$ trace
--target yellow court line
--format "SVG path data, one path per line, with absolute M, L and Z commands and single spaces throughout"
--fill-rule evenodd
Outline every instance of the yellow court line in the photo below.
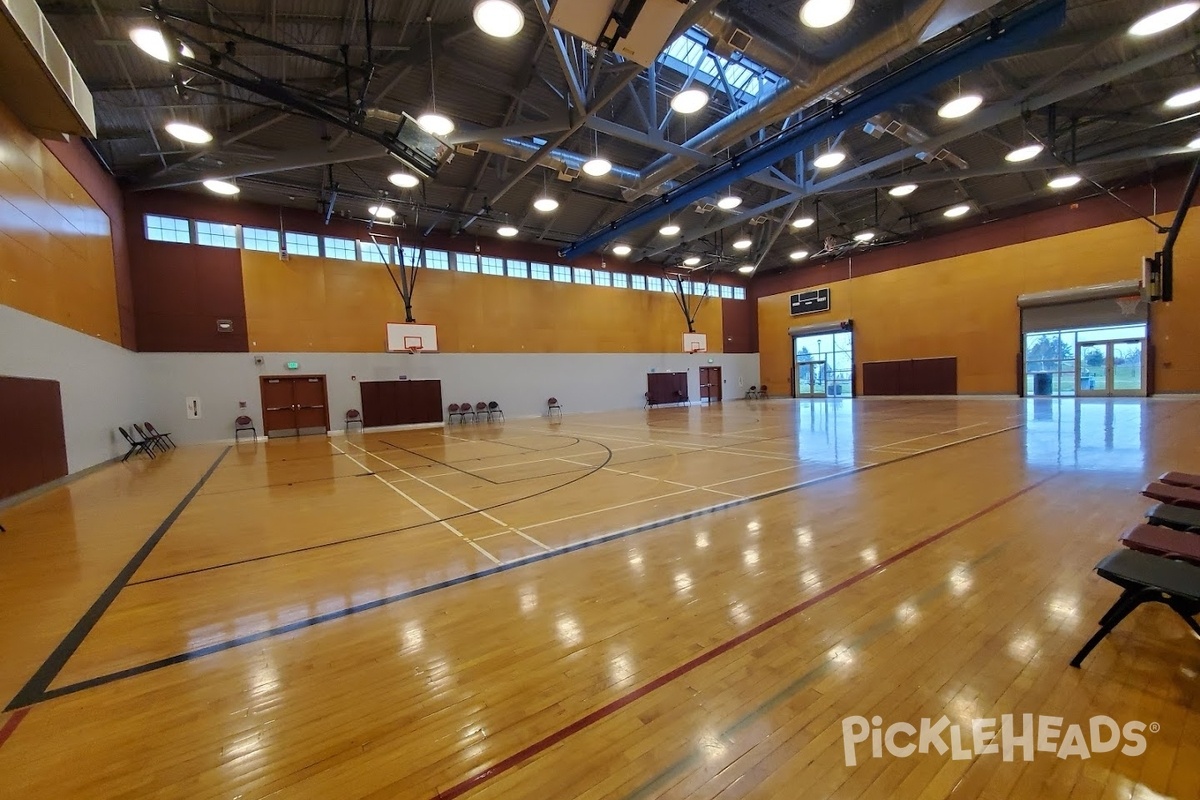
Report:
M 497 565 L 501 564 L 501 561 L 489 552 L 471 540 L 450 524 L 436 515 L 424 506 L 379 475 L 374 474 L 372 470 L 349 454 L 330 442 L 331 447 L 360 467 L 370 473 L 386 486 L 391 489 L 417 508 L 429 516 L 434 521 L 449 530 L 470 546 Z

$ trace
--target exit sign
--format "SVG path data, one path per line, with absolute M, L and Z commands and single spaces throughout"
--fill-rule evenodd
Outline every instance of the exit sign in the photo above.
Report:
M 290 361 L 286 363 L 286 368 L 290 370 L 298 370 L 300 365 L 298 361 Z

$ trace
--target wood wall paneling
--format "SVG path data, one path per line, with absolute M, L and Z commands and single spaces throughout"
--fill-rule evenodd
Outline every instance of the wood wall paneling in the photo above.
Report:
M 68 470 L 60 388 L 58 381 L 0 376 L 0 426 L 5 432 L 0 438 L 0 499 L 11 496 L 67 475 Z
M 119 315 L 114 256 L 109 218 L 59 159 L 39 139 L 25 129 L 7 108 L 0 105 L 0 303 L 115 344 L 122 344 L 122 328 Z
M 437 380 L 416 380 L 412 381 L 360 381 L 363 427 L 375 427 L 443 421 L 441 382 Z

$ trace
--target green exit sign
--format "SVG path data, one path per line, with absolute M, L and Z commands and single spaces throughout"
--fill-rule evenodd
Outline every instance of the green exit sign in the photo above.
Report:
M 300 365 L 298 361 L 289 361 L 286 365 L 287 369 L 292 370 L 298 370 Z

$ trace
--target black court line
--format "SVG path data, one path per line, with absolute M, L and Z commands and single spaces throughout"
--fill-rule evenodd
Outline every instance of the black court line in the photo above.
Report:
M 333 541 L 199 568 L 145 579 L 128 583 L 130 587 L 227 568 L 244 564 L 260 562 L 275 558 L 287 556 L 409 531 L 468 517 L 539 497 L 570 485 L 586 478 L 604 468 L 612 459 L 612 451 L 601 443 L 588 442 L 602 448 L 607 454 L 603 463 L 595 467 L 583 468 L 555 474 L 567 474 L 588 469 L 589 471 L 563 483 L 534 493 L 502 502 L 475 510 L 401 527 L 384 530 Z M 341 454 L 353 458 L 349 453 Z
M 401 593 L 313 616 L 277 627 L 198 648 L 47 691 L 25 703 L 30 705 L 150 672 L 361 613 L 519 568 L 668 526 L 680 522 L 789 493 L 844 477 L 856 476 L 864 472 L 1024 428 L 1023 424 L 994 431 L 883 462 L 879 462 L 843 471 L 749 497 L 736 499 L 603 535 L 541 553 L 537 553 L 512 561 Z M 7 711 L 20 707 L 14 700 Z M 1037 487 L 1040 483 L 1025 489 L 1022 493 Z
M 152 551 L 211 476 L 232 447 L 227 446 L 187 494 L 175 507 L 117 575 L 6 707 L 5 711 L 10 711 L 39 702 L 49 697 L 48 688 L 136 571 L 145 561 Z

